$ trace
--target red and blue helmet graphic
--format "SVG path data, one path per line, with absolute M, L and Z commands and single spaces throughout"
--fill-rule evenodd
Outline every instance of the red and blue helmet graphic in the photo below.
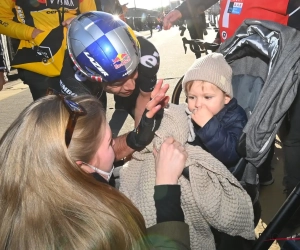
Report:
M 75 18 L 71 23 L 68 30 L 68 48 L 70 56 L 77 68 L 88 77 L 97 81 L 110 82 L 119 81 L 132 73 L 138 66 L 140 58 L 140 45 L 133 31 L 128 25 L 117 17 L 107 13 L 94 11 L 85 13 Z

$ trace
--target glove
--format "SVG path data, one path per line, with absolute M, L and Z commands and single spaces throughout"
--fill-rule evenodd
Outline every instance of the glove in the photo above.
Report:
M 139 151 L 146 147 L 153 139 L 156 131 L 159 127 L 161 123 L 161 120 L 163 116 L 163 109 L 160 109 L 154 116 L 153 118 L 149 118 L 145 115 L 148 111 L 149 110 L 145 110 L 143 114 L 140 122 L 138 126 L 132 131 L 127 135 L 126 140 L 127 145 L 131 148 L 135 150 Z

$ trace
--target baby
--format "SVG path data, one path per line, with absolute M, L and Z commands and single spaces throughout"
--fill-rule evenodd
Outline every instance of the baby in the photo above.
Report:
M 247 122 L 247 117 L 245 111 L 237 104 L 237 100 L 233 97 L 233 93 L 231 81 L 232 79 L 232 70 L 221 53 L 212 53 L 196 60 L 186 73 L 183 79 L 182 85 L 187 97 L 188 107 L 187 113 L 191 116 L 192 123 L 189 141 L 192 145 L 198 145 L 210 153 L 220 161 L 228 168 L 234 167 L 241 157 L 237 153 L 236 148 L 243 129 Z

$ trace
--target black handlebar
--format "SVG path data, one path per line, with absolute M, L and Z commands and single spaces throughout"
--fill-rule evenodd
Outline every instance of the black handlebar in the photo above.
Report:
M 218 49 L 220 45 L 216 43 L 210 43 L 205 41 L 201 39 L 195 39 L 189 40 L 184 37 L 182 39 L 185 52 L 185 53 L 187 52 L 187 48 L 186 44 L 188 44 L 191 51 L 196 54 L 197 53 L 204 53 L 208 54 L 207 50 L 212 50 L 210 51 L 214 52 Z

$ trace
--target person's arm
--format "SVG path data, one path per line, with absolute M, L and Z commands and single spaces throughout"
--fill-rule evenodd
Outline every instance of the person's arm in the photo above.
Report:
M 124 134 L 124 135 L 119 136 L 114 139 L 115 143 L 113 147 L 115 154 L 115 160 L 117 161 L 122 159 L 132 154 L 132 153 L 136 151 L 128 146 L 126 141 L 128 134 Z
M 180 202 L 180 198 L 181 194 L 179 185 L 177 185 L 179 176 L 180 177 L 186 162 L 187 157 L 187 153 L 182 145 L 171 137 L 168 137 L 162 144 L 159 150 L 154 148 L 153 152 L 155 157 L 156 175 L 156 183 L 154 196 L 156 209 L 157 209 L 157 224 L 147 229 L 147 238 L 155 249 L 190 249 L 189 227 L 184 221 L 184 217 Z
M 35 29 L 34 27 L 31 27 L 27 25 L 20 22 L 20 23 L 13 21 L 14 15 L 13 10 L 15 7 L 15 1 L 9 0 L 1 0 L 0 3 L 0 34 L 3 34 L 8 36 L 14 38 L 22 40 L 30 40 L 33 38 L 32 36 Z
M 168 104 L 169 98 L 166 94 L 169 87 L 169 84 L 162 85 L 164 81 L 159 80 L 154 89 L 151 93 L 151 100 L 147 104 L 141 120 L 138 126 L 132 131 L 127 134 L 119 136 L 115 140 L 114 149 L 116 157 L 116 160 L 120 160 L 137 150 L 140 150 L 147 146 L 152 140 L 155 132 L 158 129 L 162 116 L 156 113 L 161 110 Z
M 140 44 L 141 48 L 141 55 L 140 62 L 138 68 L 138 76 L 136 80 L 136 87 L 139 87 L 140 92 L 136 101 L 135 110 L 135 126 L 137 126 L 141 119 L 143 113 L 145 109 L 146 105 L 150 100 L 151 96 L 151 91 L 153 90 L 157 80 L 157 73 L 159 69 L 160 61 L 160 57 L 158 52 L 155 46 L 148 40 L 143 37 L 139 36 L 137 38 Z
M 157 218 L 157 223 L 160 223 L 170 221 L 180 221 L 184 222 L 184 215 L 183 211 L 181 207 L 181 203 L 180 198 L 181 194 L 180 185 L 158 185 L 153 188 L 155 189 L 154 196 Z
M 182 145 L 171 137 L 168 137 L 162 144 L 159 150 L 154 147 L 153 152 L 155 158 L 156 174 L 156 183 L 154 196 L 155 204 L 157 211 L 157 223 L 169 221 L 184 221 L 184 215 L 181 207 L 180 198 L 181 194 L 180 187 L 178 184 L 178 180 L 181 175 L 185 165 L 187 157 L 187 153 Z
M 163 25 L 166 30 L 171 28 L 174 23 L 178 20 L 182 18 L 183 19 L 188 19 L 195 14 L 203 13 L 203 12 L 217 2 L 219 1 L 217 0 L 187 0 L 170 12 L 164 17 Z
M 217 0 L 187 0 L 182 3 L 182 4 L 175 8 L 181 12 L 183 18 L 185 19 L 195 14 L 197 15 L 204 12 L 206 10 L 213 5 L 219 1 Z
M 151 96 L 151 92 L 144 92 L 140 90 L 140 92 L 137 98 L 136 103 L 135 109 L 134 112 L 135 123 L 135 127 L 138 126 L 139 123 L 141 119 L 143 113 L 147 104 L 150 100 Z

